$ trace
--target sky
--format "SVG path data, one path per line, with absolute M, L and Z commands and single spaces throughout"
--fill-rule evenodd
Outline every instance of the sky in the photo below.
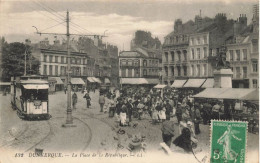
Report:
M 109 37 L 103 37 L 103 42 L 118 46 L 119 50 L 130 50 L 130 42 L 133 37 L 136 30 L 150 31 L 154 37 L 157 37 L 163 42 L 165 36 L 173 30 L 173 25 L 175 20 L 181 18 L 183 22 L 190 20 L 194 20 L 195 15 L 197 15 L 201 12 L 202 17 L 207 16 L 212 18 L 218 13 L 226 13 L 228 19 L 237 19 L 240 14 L 246 14 L 248 19 L 248 24 L 251 23 L 253 5 L 257 4 L 258 0 L 181 0 L 94 0 L 62 0 L 47 0 L 43 1 L 37 0 L 0 0 L 0 36 L 4 36 L 8 42 L 23 42 L 28 38 L 33 42 L 37 42 L 47 37 L 53 42 L 54 35 L 39 35 L 35 34 L 36 30 L 31 26 L 35 26 L 40 32 L 61 33 L 66 33 L 66 27 L 65 19 L 67 9 L 70 13 L 70 33 L 75 34 L 93 35 L 95 34 L 102 35 L 104 34 Z M 58 40 L 66 39 L 66 36 L 58 36 Z M 73 36 L 72 39 L 77 39 L 78 36 Z

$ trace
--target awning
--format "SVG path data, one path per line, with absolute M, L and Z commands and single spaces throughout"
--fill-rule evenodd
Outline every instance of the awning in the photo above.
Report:
M 56 84 L 64 84 L 61 79 L 60 77 L 51 77 L 47 80 L 55 80 L 56 82 Z
M 154 88 L 159 89 L 165 88 L 167 85 L 157 84 L 158 85 L 154 86 Z
M 146 78 L 121 78 L 121 83 L 124 84 L 148 84 L 147 80 L 144 79 Z
M 40 85 L 26 84 L 28 85 L 24 85 L 22 86 L 26 89 L 48 89 L 49 87 L 49 85 L 45 84 Z
M 175 80 L 173 84 L 172 83 L 171 87 L 178 88 L 182 88 L 185 83 L 187 80 Z
M 206 79 L 206 80 L 202 86 L 200 87 L 203 88 L 213 88 L 214 84 L 214 79 Z
M 100 81 L 101 80 L 95 77 L 92 77 L 93 80 L 98 83 L 103 83 Z
M 145 78 L 145 79 L 147 82 L 147 84 L 155 84 L 159 83 L 159 79 L 157 79 Z
M 188 88 L 186 87 L 193 88 L 200 88 L 205 81 L 207 79 L 188 79 L 188 80 L 183 87 Z
M 219 95 L 228 90 L 229 89 L 231 88 L 206 88 L 205 90 L 193 96 L 193 97 L 198 98 L 217 98 L 218 96 Z
M 253 101 L 259 101 L 259 90 L 256 90 L 246 95 L 241 98 L 242 100 Z
M 107 78 L 105 78 L 105 84 L 110 84 L 110 80 Z
M 0 86 L 7 86 L 12 84 L 9 82 L 0 82 Z
M 85 85 L 85 82 L 80 78 L 71 78 L 71 84 L 81 85 Z
M 229 89 L 221 94 L 217 95 L 216 98 L 221 99 L 237 99 L 242 100 L 242 98 L 250 93 L 252 93 L 252 92 L 256 90 L 254 89 L 238 88 L 237 88 L 229 88 Z
M 87 80 L 90 82 L 95 82 L 93 78 L 91 77 L 87 77 Z

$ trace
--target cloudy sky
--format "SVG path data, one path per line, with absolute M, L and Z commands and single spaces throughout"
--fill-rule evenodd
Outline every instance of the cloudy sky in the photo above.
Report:
M 218 13 L 226 13 L 229 19 L 237 19 L 240 14 L 246 14 L 248 18 L 248 23 L 250 23 L 252 18 L 252 12 L 253 4 L 257 4 L 257 0 L 193 0 L 119 0 L 86 0 L 82 1 L 62 0 L 47 0 L 43 1 L 37 0 L 21 0 L 17 1 L 9 0 L 0 0 L 0 36 L 4 36 L 8 42 L 12 42 L 16 41 L 23 42 L 26 38 L 30 38 L 34 42 L 41 40 L 48 36 L 51 41 L 54 36 L 48 35 L 40 36 L 35 34 L 35 29 L 31 26 L 36 26 L 39 31 L 46 32 L 66 33 L 65 21 L 66 11 L 69 10 L 71 19 L 70 28 L 70 33 L 81 34 L 103 34 L 105 30 L 108 37 L 102 39 L 105 41 L 118 46 L 120 50 L 129 50 L 131 40 L 136 30 L 145 30 L 150 31 L 153 35 L 158 37 L 163 43 L 163 38 L 173 30 L 173 23 L 175 19 L 181 18 L 185 22 L 191 19 L 194 20 L 195 15 L 198 15 L 201 9 L 202 16 L 214 17 Z M 57 37 L 60 39 L 65 39 L 65 37 Z

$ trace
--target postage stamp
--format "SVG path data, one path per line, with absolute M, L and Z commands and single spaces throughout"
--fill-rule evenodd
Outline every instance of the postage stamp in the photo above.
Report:
M 224 163 L 222 162 L 229 163 L 243 163 L 245 162 L 246 154 L 247 132 L 247 122 L 233 121 L 224 121 L 212 120 L 211 123 L 211 149 L 210 162 L 213 163 Z

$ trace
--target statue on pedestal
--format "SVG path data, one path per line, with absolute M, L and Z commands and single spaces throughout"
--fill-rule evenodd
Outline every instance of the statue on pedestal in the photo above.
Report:
M 228 69 L 230 68 L 230 64 L 227 60 L 226 62 L 226 55 L 227 49 L 225 45 L 222 45 L 220 49 L 220 51 L 217 55 L 216 61 L 217 60 L 216 68 L 217 70 L 222 69 Z

